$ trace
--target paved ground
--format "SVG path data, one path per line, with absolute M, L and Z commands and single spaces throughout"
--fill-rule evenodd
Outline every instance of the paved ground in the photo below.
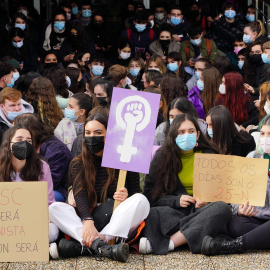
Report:
M 181 249 L 170 253 L 166 256 L 144 255 L 131 255 L 128 263 L 120 263 L 105 259 L 104 261 L 98 261 L 93 258 L 81 257 L 75 259 L 52 261 L 45 263 L 18 263 L 0 264 L 0 269 L 7 270 L 19 270 L 23 269 L 32 270 L 40 269 L 41 270 L 50 269 L 55 270 L 59 269 L 68 270 L 88 270 L 92 269 L 97 270 L 114 269 L 112 270 L 121 269 L 126 269 L 139 270 L 144 269 L 148 270 L 157 269 L 176 269 L 174 270 L 187 269 L 213 270 L 220 269 L 238 269 L 236 270 L 249 269 L 255 270 L 260 269 L 270 269 L 270 251 L 257 251 L 239 255 L 234 255 L 207 257 L 200 255 L 193 255 L 186 249 Z

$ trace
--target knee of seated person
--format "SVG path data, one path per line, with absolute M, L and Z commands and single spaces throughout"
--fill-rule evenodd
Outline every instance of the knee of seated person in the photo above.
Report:
M 216 202 L 215 203 L 217 208 L 219 212 L 225 214 L 223 215 L 227 214 L 229 218 L 230 217 L 232 216 L 232 211 L 230 207 L 227 203 L 220 201 Z

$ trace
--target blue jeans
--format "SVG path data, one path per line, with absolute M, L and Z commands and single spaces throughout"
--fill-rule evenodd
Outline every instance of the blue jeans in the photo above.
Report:
M 60 202 L 65 202 L 66 200 L 66 199 L 60 192 L 56 191 L 54 191 L 55 201 Z

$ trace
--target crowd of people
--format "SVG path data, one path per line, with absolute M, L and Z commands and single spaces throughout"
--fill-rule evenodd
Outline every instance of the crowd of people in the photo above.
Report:
M 248 201 L 242 205 L 229 205 L 222 201 L 209 203 L 193 196 L 194 153 L 212 153 L 270 160 L 270 44 L 263 23 L 255 17 L 255 6 L 251 5 L 241 11 L 236 0 L 226 0 L 218 17 L 212 16 L 207 10 L 206 1 L 190 1 L 188 10 L 176 5 L 168 7 L 166 3 L 161 2 L 147 10 L 142 4 L 130 0 L 126 6 L 116 47 L 110 37 L 105 11 L 94 7 L 89 0 L 73 1 L 63 1 L 53 11 L 52 19 L 43 26 L 36 18 L 33 6 L 21 3 L 1 32 L 6 36 L 5 47 L 1 47 L 0 78 L 0 182 L 37 181 L 46 181 L 48 185 L 49 227 L 49 252 L 52 259 L 97 255 L 123 262 L 128 260 L 130 244 L 139 243 L 139 252 L 145 254 L 151 253 L 163 255 L 186 243 L 192 253 L 208 255 L 239 253 L 252 249 L 270 249 L 269 229 L 270 225 L 269 199 L 270 179 L 267 185 L 265 207 L 251 206 Z M 101 167 L 111 101 L 114 87 L 160 94 L 160 101 L 154 143 L 159 148 L 152 160 L 148 174 L 144 175 L 134 172 L 127 172 L 125 187 L 117 190 L 119 170 Z M 112 211 L 115 199 L 121 202 L 116 211 Z

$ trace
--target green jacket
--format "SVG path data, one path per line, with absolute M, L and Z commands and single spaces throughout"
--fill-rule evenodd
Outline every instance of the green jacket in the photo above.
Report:
M 214 62 L 215 59 L 218 55 L 218 51 L 215 43 L 212 39 L 210 49 L 211 50 L 209 54 L 207 52 L 207 48 L 206 39 L 204 38 L 202 38 L 202 43 L 200 47 L 200 52 L 202 57 L 211 61 Z M 185 41 L 181 43 L 181 49 L 180 51 L 182 58 L 184 66 L 186 63 L 190 58 L 194 58 L 195 52 L 192 43 L 188 40 Z M 189 47 L 189 55 L 186 55 L 186 47 Z

